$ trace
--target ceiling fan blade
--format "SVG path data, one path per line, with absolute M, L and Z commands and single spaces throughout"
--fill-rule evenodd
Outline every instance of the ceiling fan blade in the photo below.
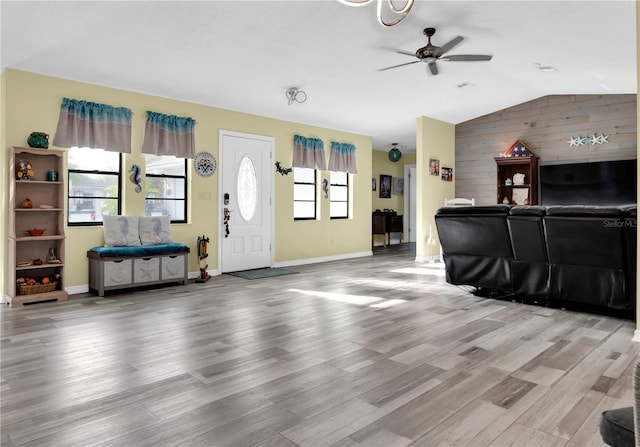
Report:
M 452 55 L 446 56 L 447 55 L 440 57 L 440 60 L 457 61 L 488 61 L 492 59 L 492 55 Z
M 383 71 L 399 67 L 407 65 L 415 64 L 416 63 L 421 62 L 420 60 L 416 60 L 416 61 L 409 62 L 392 66 L 379 69 L 376 71 Z
M 442 55 L 446 53 L 461 42 L 464 38 L 462 36 L 458 36 L 453 39 L 444 45 L 436 48 L 434 50 L 434 54 L 438 56 Z
M 437 75 L 438 73 L 438 71 L 437 66 L 435 62 L 431 62 L 427 64 L 432 75 Z
M 416 57 L 415 53 L 412 53 L 400 50 L 396 50 L 397 53 L 414 57 Z

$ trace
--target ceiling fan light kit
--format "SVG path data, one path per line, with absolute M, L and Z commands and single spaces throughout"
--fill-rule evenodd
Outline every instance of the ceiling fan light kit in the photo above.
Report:
M 469 55 L 447 55 L 447 53 L 465 39 L 461 36 L 457 36 L 442 46 L 436 46 L 431 43 L 431 38 L 436 32 L 435 28 L 428 27 L 422 31 L 427 37 L 427 45 L 419 49 L 413 54 L 408 52 L 397 50 L 396 52 L 402 54 L 416 57 L 418 60 L 388 67 L 377 70 L 382 71 L 422 62 L 427 63 L 429 72 L 433 75 L 438 75 L 437 61 L 459 62 L 460 61 L 488 61 L 492 59 L 492 55 L 479 55 L 475 54 Z
M 409 13 L 415 1 L 416 0 L 405 0 L 403 6 L 397 7 L 394 0 L 377 0 L 377 18 L 379 23 L 384 26 L 389 27 L 395 25 L 403 20 Z M 350 6 L 359 7 L 370 3 L 375 0 L 337 0 L 341 3 Z M 387 22 L 383 16 L 383 3 L 385 3 L 390 11 L 398 17 L 393 20 Z

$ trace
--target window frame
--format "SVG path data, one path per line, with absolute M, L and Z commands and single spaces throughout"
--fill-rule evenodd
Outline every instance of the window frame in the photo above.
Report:
M 155 201 L 163 201 L 167 202 L 172 201 L 184 201 L 184 208 L 183 213 L 184 219 L 178 220 L 171 219 L 169 223 L 173 224 L 188 223 L 188 174 L 189 170 L 188 169 L 189 159 L 182 157 L 174 157 L 177 159 L 183 159 L 184 163 L 184 175 L 156 174 L 149 174 L 146 169 L 147 164 L 145 156 L 145 185 L 148 184 L 147 180 L 148 178 L 177 179 L 184 179 L 184 199 L 172 198 L 151 198 Z M 146 190 L 144 199 L 145 205 L 145 216 L 147 216 L 146 212 L 147 210 L 147 193 Z M 150 155 L 149 153 L 144 155 Z
M 351 184 L 350 179 L 350 175 L 348 172 L 344 172 L 345 178 L 345 184 L 332 182 L 333 173 L 338 171 L 330 171 L 329 186 L 329 209 L 330 219 L 335 220 L 345 219 L 349 219 L 350 211 L 350 188 Z M 334 203 L 346 203 L 346 215 L 334 216 L 332 214 L 332 209 L 331 205 Z M 334 200 L 332 193 L 333 187 L 337 187 L 346 188 L 346 200 Z
M 71 196 L 71 189 L 70 185 L 71 181 L 71 174 L 82 174 L 87 175 L 89 174 L 108 175 L 117 177 L 117 194 L 115 198 L 117 202 L 117 215 L 121 214 L 122 208 L 122 195 L 123 191 L 122 184 L 122 153 L 118 153 L 118 171 L 104 171 L 97 169 L 90 170 L 76 169 L 70 169 L 67 163 L 67 185 L 66 204 L 67 208 L 66 219 L 67 226 L 71 227 L 92 226 L 103 226 L 103 221 L 90 221 L 71 222 L 70 219 L 71 208 L 70 204 L 70 200 L 75 199 L 81 199 L 86 196 Z M 99 196 L 92 196 L 92 199 L 104 199 L 113 200 L 115 197 Z M 96 148 L 69 148 L 69 150 L 76 149 L 83 149 L 92 150 Z
M 293 167 L 294 180 L 293 201 L 293 213 L 294 221 L 317 220 L 318 218 L 318 170 L 310 168 L 305 168 Z M 296 202 L 313 203 L 314 216 L 310 217 L 295 217 L 295 206 Z M 296 185 L 313 185 L 313 201 L 309 200 L 296 200 L 295 195 Z M 304 182 L 296 181 L 295 170 L 297 169 L 312 169 L 313 171 L 314 178 L 313 182 Z

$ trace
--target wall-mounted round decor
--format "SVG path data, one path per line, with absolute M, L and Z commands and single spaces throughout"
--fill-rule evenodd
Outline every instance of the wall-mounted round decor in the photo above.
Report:
M 204 151 L 197 153 L 194 162 L 194 168 L 197 174 L 202 177 L 208 177 L 215 173 L 216 169 L 216 159 L 211 153 Z

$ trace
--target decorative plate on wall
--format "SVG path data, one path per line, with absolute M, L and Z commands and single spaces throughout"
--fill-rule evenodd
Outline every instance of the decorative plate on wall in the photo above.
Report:
M 194 168 L 197 174 L 202 177 L 208 177 L 215 173 L 216 169 L 216 159 L 211 153 L 204 151 L 197 153 L 194 162 Z

